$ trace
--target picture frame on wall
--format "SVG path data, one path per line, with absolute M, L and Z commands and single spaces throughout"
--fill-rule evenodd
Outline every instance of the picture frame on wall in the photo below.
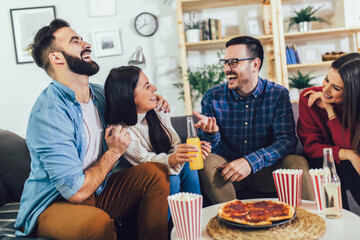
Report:
M 317 63 L 322 61 L 322 59 L 321 55 L 319 51 L 319 45 L 309 45 L 305 46 L 301 46 L 300 49 L 300 61 L 305 64 L 308 63 Z
M 245 22 L 246 34 L 252 36 L 254 36 L 263 35 L 264 31 L 263 29 L 263 25 L 260 17 L 245 17 Z
M 97 17 L 98 16 L 107 16 L 116 15 L 116 0 L 100 0 L 102 1 L 96 0 L 88 0 L 89 11 L 89 15 Z
M 123 53 L 123 49 L 122 48 L 120 31 L 117 29 L 110 29 L 108 30 L 103 30 L 95 31 L 92 33 L 93 41 L 94 48 L 96 57 L 104 57 L 108 56 L 119 55 Z
M 13 35 L 15 50 L 16 60 L 17 64 L 28 63 L 34 62 L 30 52 L 28 48 L 32 42 L 38 30 L 42 27 L 48 25 L 52 20 L 56 18 L 55 6 L 44 6 L 42 7 L 22 8 L 14 9 L 10 9 L 10 13 L 12 26 Z

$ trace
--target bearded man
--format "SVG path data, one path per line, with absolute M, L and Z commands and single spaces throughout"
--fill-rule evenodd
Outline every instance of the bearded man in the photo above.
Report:
M 84 41 L 64 20 L 57 19 L 39 30 L 31 47 L 34 60 L 53 80 L 37 99 L 30 114 L 26 138 L 31 157 L 31 172 L 25 184 L 16 223 L 16 236 L 31 236 L 58 239 L 116 239 L 114 221 L 122 218 L 136 209 L 138 213 L 138 239 L 167 239 L 167 197 L 169 193 L 169 183 L 167 170 L 162 164 L 150 163 L 142 164 L 121 172 L 112 173 L 111 169 L 130 144 L 130 137 L 128 132 L 120 127 L 110 126 L 106 128 L 104 120 L 105 106 L 104 90 L 101 86 L 89 83 L 89 76 L 96 74 L 100 68 L 91 58 L 91 45 Z

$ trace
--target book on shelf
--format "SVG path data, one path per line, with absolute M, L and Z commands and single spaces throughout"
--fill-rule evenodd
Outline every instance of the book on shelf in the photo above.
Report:
M 293 64 L 299 64 L 301 63 L 299 57 L 298 53 L 296 49 L 296 45 L 294 44 L 288 44 L 286 47 L 286 57 L 287 63 L 288 65 Z
M 213 40 L 220 39 L 221 37 L 221 21 L 218 19 L 206 18 L 208 19 L 204 19 L 201 24 L 202 35 L 202 39 L 203 41 L 208 40 Z
M 202 36 L 202 40 L 204 41 L 209 40 L 211 40 L 210 35 L 209 20 L 210 19 L 204 19 L 201 23 Z

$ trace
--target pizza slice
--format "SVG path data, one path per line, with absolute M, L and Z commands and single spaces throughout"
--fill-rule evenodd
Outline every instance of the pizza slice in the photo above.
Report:
M 267 211 L 268 217 L 268 221 L 277 221 L 284 220 L 292 218 L 295 213 L 295 208 L 285 203 L 277 201 L 256 201 L 254 202 L 249 202 L 244 204 L 246 208 L 251 209 L 266 209 Z
M 237 219 L 241 219 L 245 217 L 248 212 L 248 210 L 240 200 L 235 199 L 235 200 L 228 202 L 222 205 L 218 210 L 218 214 L 221 218 L 225 220 L 232 221 Z

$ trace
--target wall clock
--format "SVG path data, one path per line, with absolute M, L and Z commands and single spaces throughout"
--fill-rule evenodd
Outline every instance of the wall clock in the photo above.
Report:
M 147 37 L 151 36 L 157 31 L 158 27 L 158 23 L 157 18 L 156 16 L 152 14 L 147 12 L 142 12 L 144 13 L 140 13 L 135 19 L 134 26 L 135 24 L 135 29 L 139 35 Z

